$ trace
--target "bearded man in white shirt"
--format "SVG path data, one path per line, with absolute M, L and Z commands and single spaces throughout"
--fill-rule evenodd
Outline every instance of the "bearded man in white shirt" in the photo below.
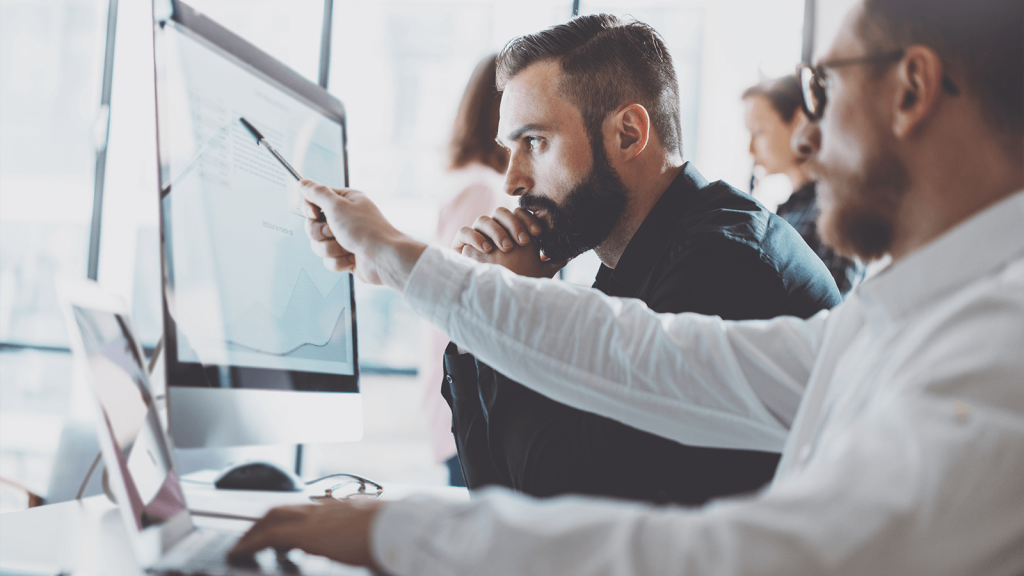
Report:
M 843 305 L 810 318 L 733 322 L 693 314 L 655 315 L 642 305 L 569 285 L 526 279 L 419 243 L 393 229 L 361 192 L 306 185 L 307 199 L 327 213 L 327 224 L 308 223 L 307 230 L 327 266 L 400 290 L 409 305 L 496 369 L 554 399 L 690 445 L 743 447 L 784 441 L 783 457 L 773 484 L 756 497 L 685 509 L 572 497 L 537 500 L 496 489 L 460 505 L 424 499 L 275 509 L 244 536 L 234 551 L 241 556 L 265 547 L 297 547 L 347 563 L 376 567 L 395 574 L 781 574 L 1024 575 L 1024 126 L 1024 3 L 1017 0 L 863 0 L 849 12 L 834 43 L 816 66 L 802 71 L 809 122 L 793 144 L 812 148 L 809 170 L 819 182 L 822 237 L 841 252 L 869 259 L 891 254 L 893 265 L 855 290 Z

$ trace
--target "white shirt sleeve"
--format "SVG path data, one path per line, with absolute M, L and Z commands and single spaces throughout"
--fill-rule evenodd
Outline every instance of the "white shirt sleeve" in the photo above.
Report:
M 809 320 L 787 317 L 764 321 L 733 322 L 694 314 L 656 314 L 639 300 L 608 297 L 598 291 L 560 282 L 519 277 L 500 267 L 476 264 L 452 252 L 433 247 L 424 252 L 411 274 L 403 294 L 405 302 L 462 346 L 503 374 L 555 400 L 690 445 L 780 452 L 801 398 L 826 327 L 828 314 L 825 310 Z
M 686 575 L 716 576 L 826 574 L 837 576 L 898 573 L 902 576 L 1003 575 L 1024 574 L 1024 391 L 1020 378 L 1024 365 L 1005 345 L 998 348 L 1002 361 L 992 361 L 992 355 L 980 350 L 971 366 L 957 360 L 955 371 L 934 354 L 902 369 L 866 405 L 861 404 L 822 434 L 818 450 L 802 467 L 783 477 L 757 498 L 722 501 L 698 510 L 573 497 L 538 500 L 494 488 L 468 503 L 451 504 L 430 500 L 388 502 L 374 523 L 372 536 L 375 558 L 395 575 L 520 575 L 531 574 L 643 576 Z M 1021 329 L 1001 333 L 1024 335 Z
M 916 305 L 898 319 L 864 326 L 863 338 L 829 344 L 822 354 L 849 353 L 847 360 L 869 366 L 858 381 L 843 382 L 843 372 L 813 384 L 825 386 L 827 410 L 812 422 L 800 423 L 814 432 L 809 447 L 758 497 L 717 502 L 698 510 L 573 497 L 537 500 L 500 490 L 487 491 L 469 503 L 449 504 L 430 500 L 389 502 L 381 509 L 372 528 L 373 555 L 390 572 L 398 575 L 531 574 L 643 576 L 690 575 L 713 576 L 827 574 L 833 576 L 896 574 L 903 576 L 1003 576 L 1024 574 L 1024 357 L 1019 343 L 1024 342 L 1024 264 L 998 278 L 951 294 L 927 306 Z M 703 323 L 680 317 L 702 339 L 715 329 L 725 333 L 713 352 L 678 338 L 682 328 L 658 315 L 664 333 L 652 329 L 644 341 L 670 339 L 696 356 L 733 353 L 735 370 L 748 375 L 740 358 L 764 347 L 761 338 L 776 336 L 774 323 L 761 324 L 763 333 L 720 322 Z M 621 330 L 623 312 L 617 311 L 611 329 L 587 317 L 590 330 Z M 578 299 L 613 307 L 615 302 L 580 293 Z M 512 285 L 511 279 L 489 271 L 473 270 L 475 277 L 493 276 Z M 663 390 L 670 400 L 692 391 Z M 667 352 L 660 360 L 681 367 Z M 869 345 L 859 348 L 846 346 L 858 340 Z M 702 359 L 693 370 L 705 371 Z M 597 362 L 583 357 L 584 366 Z

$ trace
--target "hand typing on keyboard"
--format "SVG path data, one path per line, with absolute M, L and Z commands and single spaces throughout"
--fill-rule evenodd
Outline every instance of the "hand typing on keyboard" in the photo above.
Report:
M 318 504 L 280 507 L 271 510 L 242 537 L 228 554 L 230 563 L 250 561 L 255 553 L 266 548 L 273 548 L 282 552 L 295 548 L 347 564 L 380 570 L 371 554 L 369 538 L 372 521 L 383 504 L 380 500 L 353 499 L 343 501 L 331 500 Z

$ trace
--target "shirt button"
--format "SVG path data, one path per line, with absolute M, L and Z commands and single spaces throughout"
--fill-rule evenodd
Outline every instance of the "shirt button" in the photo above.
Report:
M 812 449 L 809 444 L 803 446 L 800 450 L 798 456 L 799 461 L 803 462 L 807 460 L 811 454 Z
M 452 384 L 453 382 L 451 375 L 446 375 L 446 379 L 449 384 Z

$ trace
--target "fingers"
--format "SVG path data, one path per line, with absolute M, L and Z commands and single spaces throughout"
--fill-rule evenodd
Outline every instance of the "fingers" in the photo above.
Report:
M 327 269 L 334 272 L 354 272 L 355 270 L 356 262 L 355 255 L 349 254 L 344 256 L 336 258 L 327 257 L 323 258 L 324 264 Z
M 504 207 L 498 207 L 492 215 L 492 219 L 504 228 L 509 234 L 513 238 L 522 246 L 528 245 L 531 240 L 531 236 L 537 236 L 542 232 L 538 221 L 532 214 L 518 207 L 514 212 Z
M 489 260 L 486 254 L 469 245 L 466 245 L 461 252 L 462 255 L 474 261 L 479 262 L 486 263 L 490 263 L 490 258 Z
M 327 223 L 314 221 L 313 219 L 307 219 L 304 225 L 307 235 L 310 239 L 311 250 L 316 255 L 322 258 L 325 267 L 329 270 L 336 272 L 353 272 L 355 267 L 355 257 L 352 253 L 341 246 L 336 240 Z M 307 207 L 315 207 L 307 201 Z
M 531 235 L 538 236 L 542 233 L 543 229 L 540 220 L 530 212 L 518 207 L 514 211 L 515 216 L 526 225 Z
M 336 272 L 353 272 L 356 262 L 355 255 L 341 247 L 336 241 L 320 241 L 310 240 L 311 248 L 314 254 L 322 258 L 325 267 L 329 270 Z
M 307 200 L 303 198 L 302 205 L 302 211 L 306 218 L 312 221 L 323 222 L 321 218 L 323 216 L 323 212 L 318 207 Z
M 510 233 L 498 222 L 492 218 L 487 216 L 479 216 L 471 227 L 486 237 L 503 252 L 510 252 L 515 246 L 515 241 Z
M 334 213 L 346 202 L 350 202 L 361 194 L 355 190 L 346 188 L 334 189 L 307 179 L 303 179 L 299 183 L 303 198 L 314 207 L 313 216 L 318 216 L 320 210 L 326 215 Z
M 460 253 L 464 253 L 464 247 L 472 247 L 477 250 L 484 253 L 489 253 L 493 250 L 493 246 L 487 237 L 470 227 L 464 227 L 460 229 L 452 243 L 452 249 Z
M 322 222 L 317 222 L 312 219 L 307 219 L 304 224 L 306 233 L 312 240 L 321 241 L 333 240 L 334 236 L 328 225 Z
M 318 241 L 310 239 L 310 247 L 314 254 L 322 258 L 337 258 L 349 255 L 352 253 L 333 240 Z
M 329 206 L 333 207 L 334 203 L 338 201 L 339 195 L 334 192 L 331 188 L 307 179 L 304 179 L 299 182 L 301 192 L 307 203 L 311 204 L 314 208 L 322 210 Z M 306 217 L 310 217 L 309 212 Z
M 286 540 L 292 532 L 288 527 L 303 516 L 299 506 L 276 508 L 268 512 L 266 516 L 255 523 L 241 538 L 228 553 L 229 558 L 235 559 L 249 556 L 267 547 L 284 548 L 290 548 L 295 547 Z
M 262 519 L 255 523 L 245 535 L 239 540 L 228 554 L 229 563 L 244 565 L 257 552 L 266 548 L 285 550 L 296 548 L 346 564 L 378 568 L 372 555 L 370 541 L 370 530 L 381 503 L 377 500 L 370 502 L 343 502 L 281 507 L 273 509 Z

